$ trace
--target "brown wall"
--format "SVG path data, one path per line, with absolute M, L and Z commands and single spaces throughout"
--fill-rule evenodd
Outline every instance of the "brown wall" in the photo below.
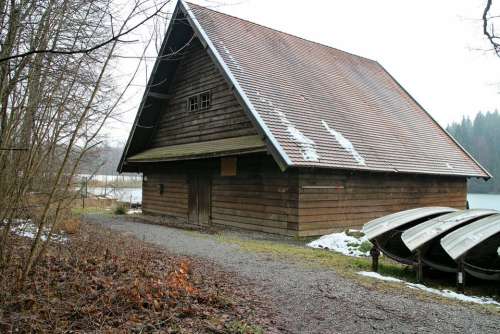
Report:
M 154 168 L 144 172 L 147 181 L 143 181 L 143 200 L 142 204 L 144 213 L 148 214 L 165 215 L 177 221 L 183 222 L 187 222 L 188 198 L 188 192 L 187 175 L 178 171 L 167 169 L 163 171 Z M 160 195 L 160 184 L 164 184 L 164 192 Z
M 465 208 L 467 188 L 466 179 L 462 177 L 449 177 L 437 176 L 385 174 L 377 173 L 351 173 L 339 171 L 311 170 L 302 170 L 299 176 L 299 235 L 316 235 L 351 228 L 359 228 L 369 220 L 399 211 L 424 206 L 448 206 L 458 208 Z
M 162 214 L 181 222 L 186 222 L 188 215 L 188 173 L 196 173 L 202 171 L 210 175 L 211 220 L 212 224 L 225 225 L 272 233 L 303 236 L 324 234 L 349 228 L 359 228 L 369 220 L 402 210 L 425 206 L 449 206 L 457 208 L 464 208 L 466 204 L 466 178 L 433 176 L 368 173 L 352 173 L 340 171 L 312 170 L 292 170 L 282 173 L 270 156 L 259 154 L 237 157 L 237 176 L 220 176 L 220 160 L 189 161 L 159 165 L 144 172 L 148 179 L 143 186 L 143 209 L 145 213 Z M 159 183 L 164 183 L 164 195 L 159 194 Z
M 160 116 L 158 124 L 152 139 L 152 147 L 158 147 L 179 144 L 220 139 L 256 134 L 255 130 L 223 77 L 219 72 L 197 39 L 195 39 L 187 50 L 177 69 L 172 85 L 172 91 L 168 94 L 172 96 L 168 102 L 167 106 Z M 186 110 L 186 104 L 189 96 L 203 92 L 209 90 L 211 93 L 211 106 L 209 110 L 192 112 Z
M 155 166 L 151 165 L 143 172 L 147 179 L 143 184 L 143 211 L 147 214 L 165 215 L 178 222 L 187 222 L 188 212 L 188 178 L 190 173 L 204 172 L 210 174 L 211 192 L 211 220 L 213 224 L 247 228 L 264 232 L 294 235 L 297 228 L 298 214 L 298 190 L 297 186 L 298 178 L 297 173 L 293 172 L 282 173 L 272 158 L 261 153 L 237 157 L 237 176 L 220 176 L 220 159 L 210 159 L 199 161 L 191 161 L 175 162 Z M 164 184 L 164 195 L 159 194 L 160 184 Z
M 297 174 L 293 172 L 282 173 L 270 156 L 254 156 L 246 158 L 238 158 L 237 176 L 220 176 L 220 173 L 215 173 L 212 182 L 212 223 L 246 228 L 259 231 L 282 234 L 294 235 L 297 227 L 298 201 Z

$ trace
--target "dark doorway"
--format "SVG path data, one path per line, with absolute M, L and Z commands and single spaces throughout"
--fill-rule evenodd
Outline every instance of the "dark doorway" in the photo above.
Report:
M 209 175 L 200 175 L 196 174 L 189 177 L 189 181 L 188 220 L 189 224 L 202 225 L 210 225 L 211 205 L 211 183 Z

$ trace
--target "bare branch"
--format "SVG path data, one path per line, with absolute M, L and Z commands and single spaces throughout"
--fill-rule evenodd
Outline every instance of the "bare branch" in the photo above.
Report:
M 148 16 L 130 28 L 116 35 L 112 35 L 110 39 L 85 49 L 71 50 L 62 50 L 52 49 L 36 50 L 32 50 L 22 53 L 13 55 L 6 57 L 0 58 L 0 62 L 4 62 L 13 59 L 26 57 L 35 54 L 56 54 L 65 55 L 84 54 L 88 54 L 105 46 L 111 43 L 116 42 L 127 42 L 120 39 L 122 37 L 132 32 L 138 28 L 151 19 L 160 14 L 163 9 L 171 0 L 167 0 L 152 14 Z
M 486 36 L 493 48 L 493 49 L 498 56 L 500 56 L 500 36 L 495 35 L 494 26 L 492 22 L 491 24 L 491 29 L 488 29 L 489 24 L 491 19 L 495 18 L 497 16 L 488 16 L 490 10 L 492 5 L 493 0 L 487 0 L 487 2 L 482 16 L 483 26 L 483 34 Z

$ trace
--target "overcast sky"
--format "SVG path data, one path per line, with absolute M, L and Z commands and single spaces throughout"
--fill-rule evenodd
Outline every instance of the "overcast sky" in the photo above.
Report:
M 482 24 L 481 17 L 485 0 L 426 0 L 412 1 L 390 0 L 247 0 L 190 0 L 201 5 L 207 5 L 217 10 L 314 41 L 376 60 L 382 64 L 425 109 L 443 126 L 461 119 L 464 115 L 473 116 L 479 111 L 493 110 L 500 107 L 500 59 L 486 51 L 489 46 L 482 34 Z M 110 139 L 125 141 L 142 97 L 141 87 L 134 91 L 127 103 L 129 110 L 122 118 L 122 124 L 109 126 Z

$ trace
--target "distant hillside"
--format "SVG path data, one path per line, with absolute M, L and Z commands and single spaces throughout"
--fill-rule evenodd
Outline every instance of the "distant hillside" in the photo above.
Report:
M 460 123 L 452 123 L 447 129 L 454 138 L 466 149 L 472 154 L 475 159 L 479 162 L 493 175 L 493 179 L 487 182 L 474 179 L 469 181 L 469 192 L 488 193 L 500 193 L 500 115 L 498 111 L 492 112 L 478 113 L 473 120 L 464 117 Z
M 117 174 L 117 167 L 124 147 L 120 147 L 104 145 L 91 154 L 81 165 L 80 169 L 80 173 L 85 174 L 90 174 L 94 173 L 104 175 L 112 175 Z

